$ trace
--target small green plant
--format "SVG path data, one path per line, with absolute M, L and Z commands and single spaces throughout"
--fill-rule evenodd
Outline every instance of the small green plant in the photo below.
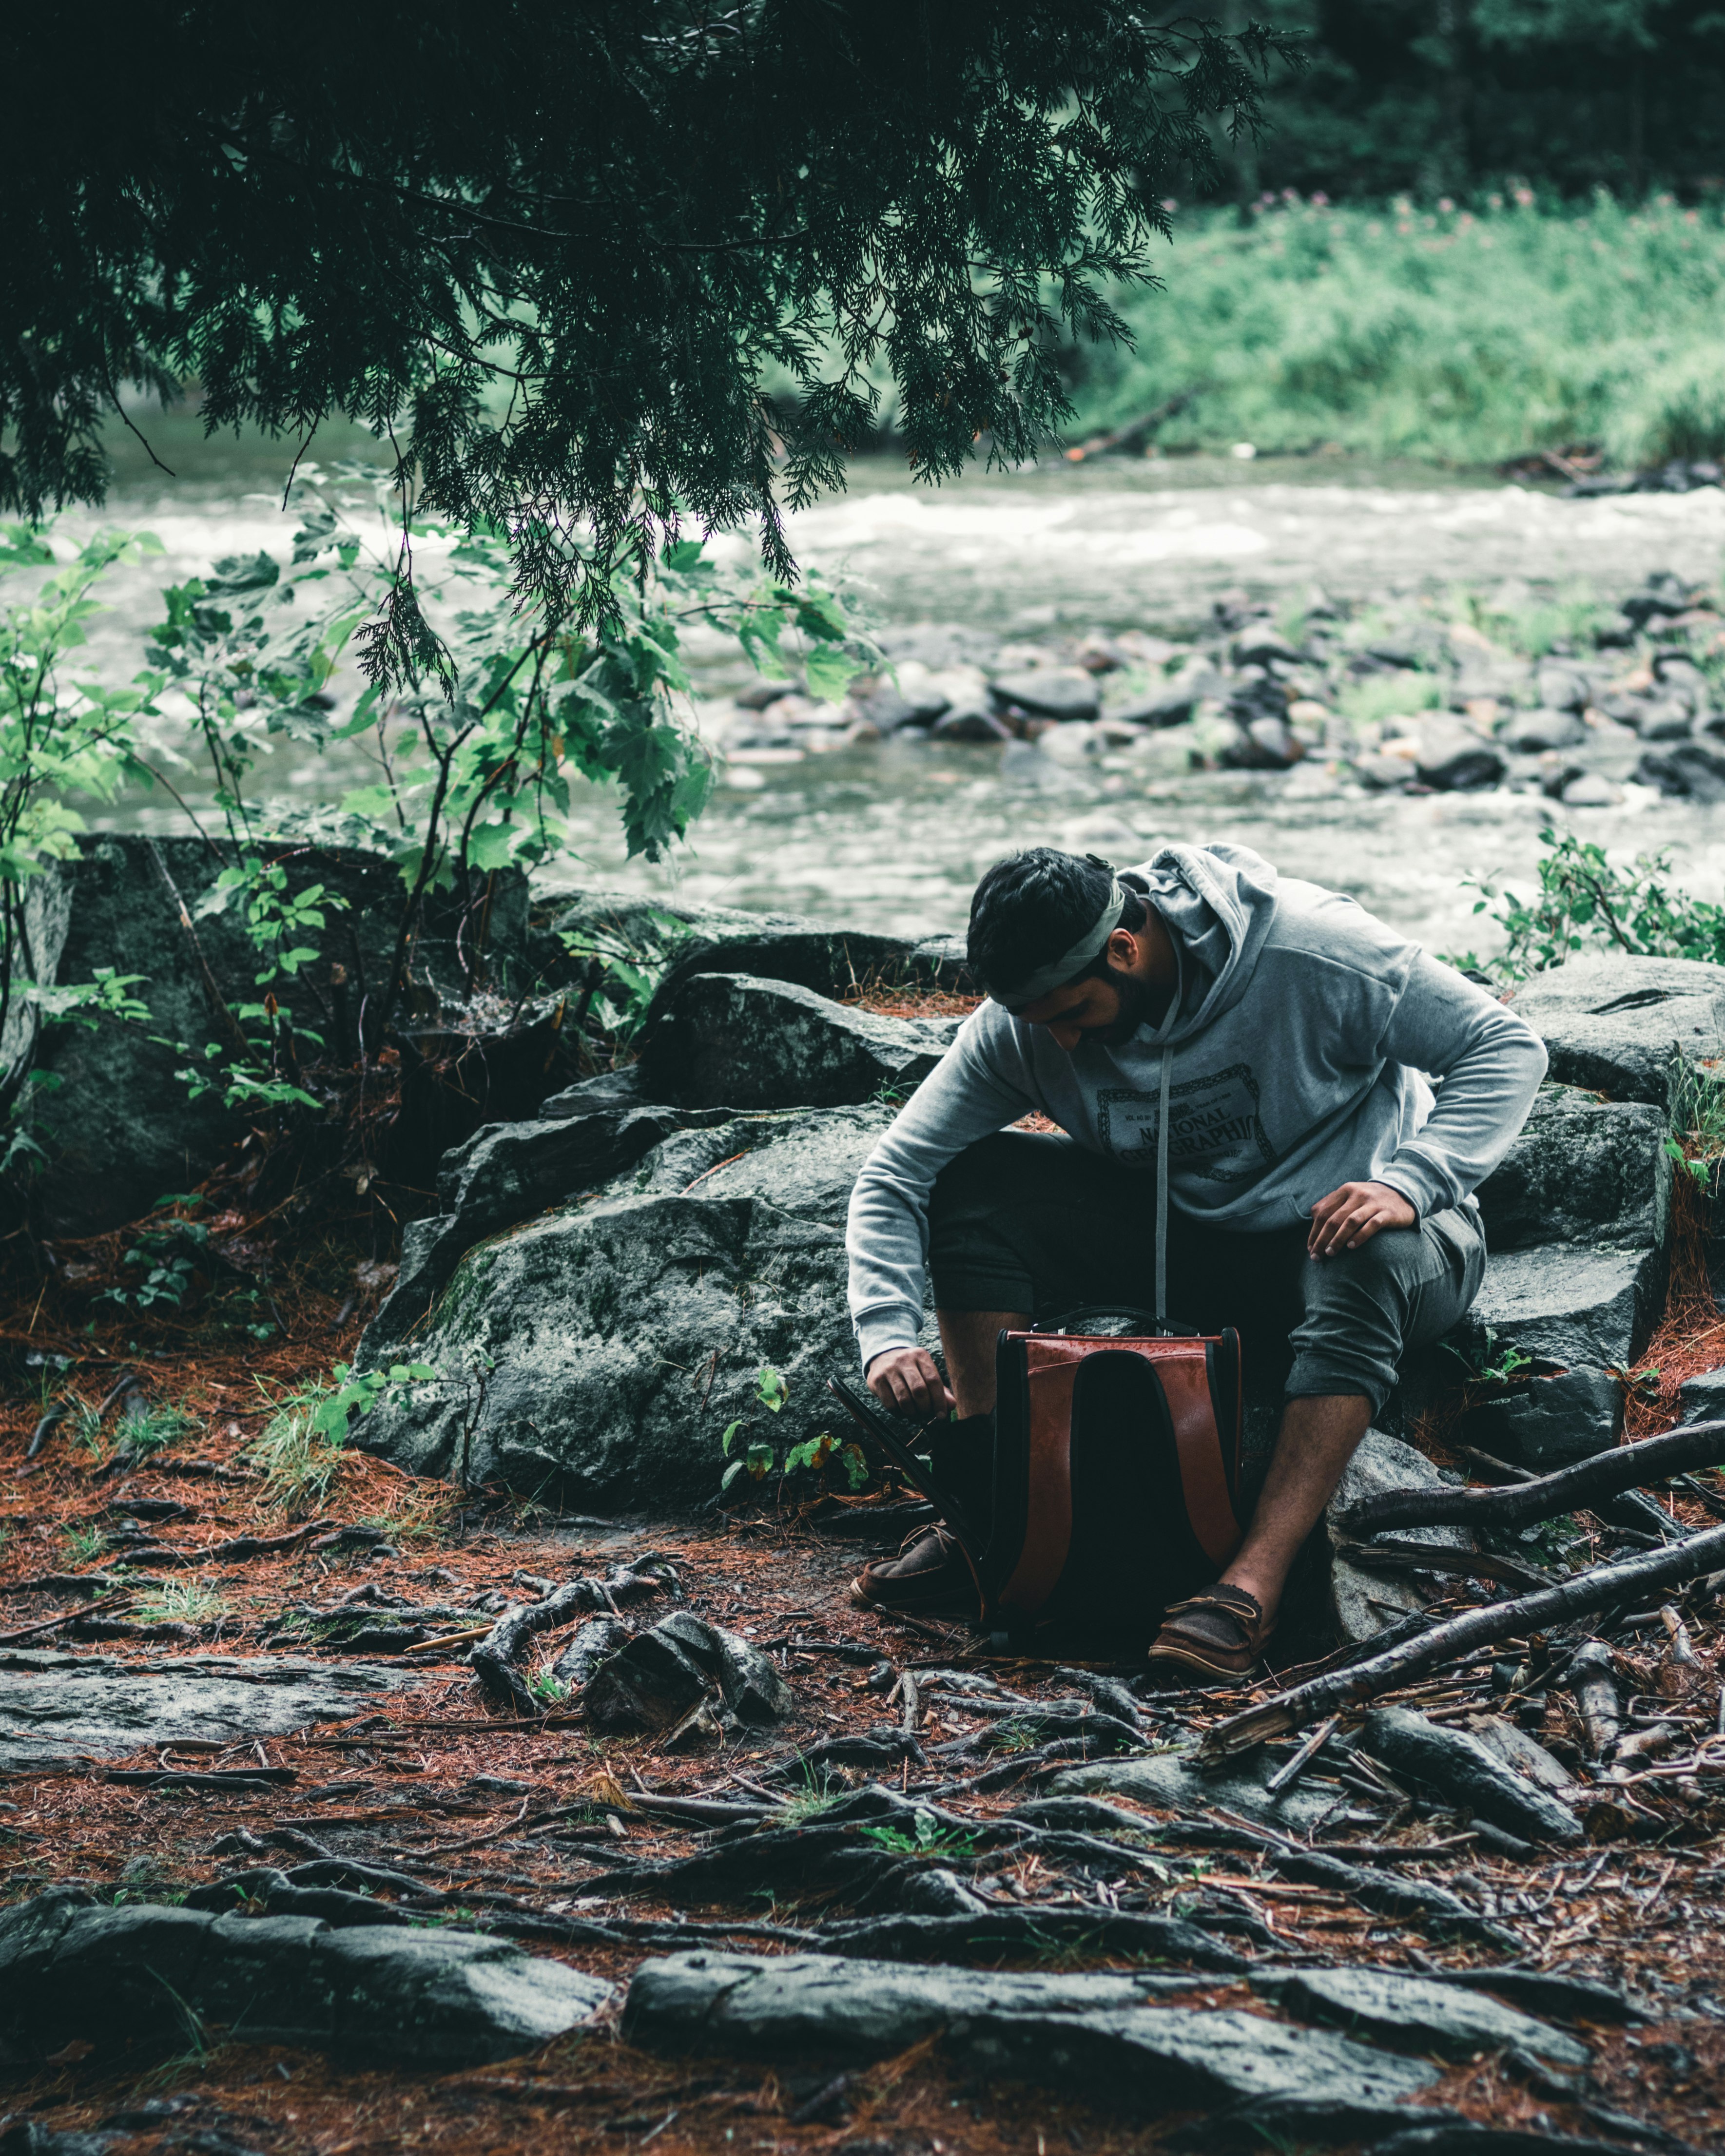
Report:
M 64 1531 L 64 1543 L 69 1561 L 74 1563 L 90 1563 L 102 1556 L 108 1548 L 108 1535 L 100 1525 L 71 1526 Z
M 721 1437 L 721 1452 L 728 1458 L 738 1438 L 746 1438 L 746 1449 L 741 1457 L 732 1460 L 721 1478 L 721 1490 L 726 1490 L 745 1472 L 758 1484 L 780 1464 L 782 1474 L 820 1473 L 835 1462 L 843 1467 L 849 1488 L 859 1491 L 868 1481 L 868 1465 L 860 1446 L 854 1442 L 841 1445 L 826 1430 L 788 1448 L 781 1466 L 770 1440 L 749 1435 L 750 1418 L 733 1419 Z M 765 1365 L 756 1374 L 757 1404 L 775 1415 L 782 1411 L 788 1398 L 787 1383 L 780 1373 Z
M 157 1451 L 200 1429 L 198 1419 L 183 1409 L 170 1404 L 150 1408 L 142 1414 L 128 1416 L 120 1424 L 118 1444 L 136 1456 Z
M 1717 1190 L 1722 1162 L 1725 1162 L 1725 1074 L 1717 1066 L 1695 1063 L 1680 1054 L 1673 1057 L 1667 1075 L 1667 1110 L 1670 1129 L 1664 1147 L 1674 1167 L 1687 1173 L 1701 1193 L 1710 1197 Z
M 1473 1355 L 1447 1342 L 1443 1343 L 1447 1352 L 1461 1363 L 1471 1383 L 1505 1386 L 1527 1375 L 1532 1368 L 1534 1358 L 1508 1342 L 1499 1347 L 1499 1335 L 1490 1327 L 1486 1327 L 1484 1345 Z
M 337 1363 L 329 1380 L 316 1380 L 276 1398 L 275 1415 L 249 1450 L 249 1461 L 264 1474 L 266 1501 L 292 1513 L 321 1507 L 342 1465 L 350 1418 L 367 1413 L 393 1387 L 434 1379 L 439 1373 L 423 1363 L 392 1365 L 388 1370 L 355 1374 L 350 1364 Z M 388 1527 L 392 1534 L 400 1530 L 401 1522 L 392 1517 Z
M 133 1605 L 133 1614 L 144 1621 L 153 1623 L 182 1623 L 198 1627 L 231 1613 L 232 1602 L 218 1588 L 208 1580 L 193 1578 L 172 1581 L 140 1598 Z
M 942 1828 L 933 1812 L 920 1806 L 914 1814 L 912 1831 L 896 1825 L 867 1825 L 862 1830 L 864 1837 L 895 1853 L 915 1856 L 945 1855 L 963 1856 L 972 1854 L 976 1847 L 976 1836 L 954 1829 Z
M 552 1706 L 561 1704 L 568 1697 L 570 1686 L 547 1670 L 535 1674 L 528 1681 L 528 1688 L 535 1697 Z
M 785 1799 L 777 1815 L 777 1824 L 794 1827 L 821 1814 L 849 1794 L 843 1786 L 833 1787 L 824 1768 L 817 1779 L 816 1770 L 805 1760 L 798 1760 L 803 1779 L 803 1787 Z
M 1482 894 L 1472 909 L 1476 916 L 1498 903 L 1488 916 L 1505 931 L 1506 948 L 1486 962 L 1484 968 L 1512 983 L 1557 963 L 1588 946 L 1603 946 L 1632 954 L 1676 957 L 1725 963 L 1725 907 L 1693 896 L 1671 883 L 1671 865 L 1668 851 L 1639 855 L 1627 868 L 1614 865 L 1601 846 L 1546 827 L 1539 834 L 1547 851 L 1538 865 L 1539 892 L 1527 901 L 1486 880 L 1465 880 Z M 1477 970 L 1481 963 L 1470 952 L 1453 962 Z
M 144 1312 L 158 1306 L 176 1310 L 182 1306 L 203 1260 L 209 1233 L 207 1224 L 183 1216 L 195 1212 L 207 1203 L 200 1194 L 171 1194 L 157 1199 L 151 1221 L 146 1224 L 122 1260 L 126 1267 L 141 1269 L 144 1276 L 134 1286 L 111 1288 L 95 1299 L 112 1301 L 122 1308 Z

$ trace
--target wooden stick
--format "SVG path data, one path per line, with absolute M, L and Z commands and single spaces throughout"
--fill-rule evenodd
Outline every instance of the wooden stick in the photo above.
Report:
M 1503 1488 L 1483 1490 L 1446 1488 L 1390 1491 L 1361 1501 L 1348 1509 L 1337 1524 L 1352 1537 L 1402 1527 L 1446 1524 L 1518 1527 L 1589 1506 L 1597 1498 L 1610 1496 L 1687 1470 L 1725 1463 L 1725 1420 L 1688 1424 L 1601 1454 L 1552 1474 Z
M 1245 1710 L 1212 1728 L 1202 1741 L 1200 1753 L 1209 1758 L 1229 1756 L 1397 1687 L 1440 1665 L 1461 1659 L 1483 1647 L 1592 1612 L 1643 1589 L 1673 1584 L 1725 1566 L 1725 1526 L 1645 1553 L 1580 1573 L 1555 1587 L 1470 1611 L 1354 1666 L 1314 1679 Z M 1521 1488 L 1501 1494 L 1520 1496 Z

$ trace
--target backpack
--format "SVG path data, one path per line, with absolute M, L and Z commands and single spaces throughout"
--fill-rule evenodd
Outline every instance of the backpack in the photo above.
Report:
M 1243 1537 L 1239 1480 L 1242 1404 L 1240 1340 L 1232 1327 L 1209 1338 L 1177 1332 L 1139 1311 L 1093 1305 L 1045 1326 L 999 1334 L 991 1503 L 981 1519 L 938 1481 L 885 1409 L 840 1379 L 830 1381 L 834 1393 L 952 1530 L 976 1579 L 981 1623 L 1004 1644 L 1022 1645 L 1045 1630 L 1140 1644 L 1153 1634 L 1164 1608 L 1214 1581 Z M 1122 1334 L 1082 1329 L 1104 1319 L 1123 1319 L 1136 1329 Z

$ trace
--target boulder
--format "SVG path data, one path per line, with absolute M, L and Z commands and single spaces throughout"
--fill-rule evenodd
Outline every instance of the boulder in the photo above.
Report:
M 1586 808 L 1615 807 L 1620 805 L 1625 797 L 1620 788 L 1601 773 L 1589 771 L 1582 771 L 1563 779 L 1558 796 L 1566 805 Z
M 15 1648 L 0 1656 L 0 1771 L 16 1774 L 74 1768 L 85 1758 L 121 1757 L 141 1748 L 187 1739 L 225 1745 L 261 1737 L 280 1736 L 311 1723 L 351 1716 L 362 1710 L 367 1696 L 414 1686 L 419 1680 L 393 1667 L 362 1663 L 339 1665 L 273 1656 L 188 1656 L 125 1661 L 103 1655 Z
M 1095 676 L 1082 669 L 1053 666 L 1011 673 L 998 677 L 989 685 L 989 694 L 998 707 L 1063 721 L 1096 719 L 1101 705 Z
M 588 1506 L 681 1503 L 711 1496 L 722 1469 L 720 1436 L 732 1420 L 784 1447 L 831 1428 L 836 1409 L 824 1389 L 828 1375 L 853 1365 L 855 1350 L 845 1301 L 845 1219 L 852 1185 L 891 1111 L 872 1106 L 747 1116 L 675 1134 L 583 1203 L 561 1204 L 465 1250 L 413 1340 L 413 1353 L 440 1373 L 377 1404 L 357 1427 L 357 1442 L 416 1472 L 562 1491 Z M 789 1405 L 773 1416 L 756 1399 L 757 1373 L 768 1365 L 786 1378 Z M 381 1316 L 358 1352 L 362 1368 L 397 1359 Z
M 691 975 L 658 1005 L 658 1016 L 640 1053 L 641 1079 L 649 1095 L 694 1106 L 747 1108 L 849 1106 L 872 1100 L 884 1090 L 907 1093 L 935 1067 L 963 1023 L 958 1018 L 919 1020 L 886 1018 L 847 1007 L 801 985 L 734 972 Z
M 1556 712 L 1567 715 L 1579 714 L 1590 701 L 1590 684 L 1588 675 L 1579 670 L 1547 661 L 1539 665 L 1536 675 L 1536 691 L 1541 706 Z
M 1661 1253 L 1545 1243 L 1491 1258 L 1480 1293 L 1467 1315 L 1446 1338 L 1474 1368 L 1485 1367 L 1507 1342 L 1556 1368 L 1630 1366 L 1641 1353 L 1657 1317 L 1666 1268 Z
M 1061 1771 L 1047 1786 L 1054 1795 L 1117 1794 L 1161 1810 L 1189 1815 L 1219 1806 L 1269 1825 L 1304 1833 L 1335 1805 L 1338 1791 L 1324 1782 L 1322 1766 L 1273 1796 L 1263 1786 L 1280 1762 L 1265 1756 L 1212 1771 L 1199 1771 L 1194 1747 L 1185 1745 L 1163 1752 L 1109 1759 Z
M 530 2051 L 583 2024 L 614 1995 L 608 1983 L 475 1933 L 381 1924 L 336 1928 L 307 1917 L 243 1917 L 148 1904 L 98 1907 L 80 1890 L 59 1888 L 0 1914 L 0 2033 L 15 2054 L 39 2057 L 80 2038 L 100 2045 L 139 2035 L 183 2038 L 187 2013 L 241 2041 L 305 2046 L 406 2065 L 444 2067 L 478 2065 Z
M 1587 2045 L 1512 2007 L 1438 1980 L 1373 1969 L 1255 1969 L 1249 1979 L 1253 1989 L 1296 2015 L 1344 2025 L 1350 2033 L 1397 2047 L 1465 2057 L 1517 2046 L 1562 2066 L 1586 2067 L 1592 2061 Z
M 1528 1841 L 1572 1844 L 1584 1838 L 1580 1821 L 1568 1806 L 1511 1767 L 1477 1738 L 1451 1725 L 1437 1723 L 1408 1708 L 1386 1707 L 1368 1710 L 1359 1738 L 1364 1749 L 1402 1780 L 1422 1783 L 1492 1825 Z
M 1602 953 L 1575 956 L 1563 964 L 1535 975 L 1517 988 L 1511 1007 L 1538 1033 L 1547 1046 L 1553 1080 L 1604 1092 L 1618 1100 L 1665 1104 L 1668 1068 L 1675 1053 L 1700 1063 L 1725 1055 L 1725 969 L 1698 961 Z
M 1466 1441 L 1501 1460 L 1543 1474 L 1615 1446 L 1624 1420 L 1625 1400 L 1622 1381 L 1609 1369 L 1584 1365 L 1553 1375 L 1538 1377 L 1501 1388 L 1471 1405 L 1462 1423 Z
M 1411 1446 L 1375 1429 L 1368 1430 L 1344 1471 L 1326 1513 L 1331 1553 L 1329 1579 L 1330 1618 L 1335 1637 L 1344 1645 L 1359 1644 L 1376 1635 L 1399 1614 L 1411 1614 L 1425 1606 L 1425 1598 L 1409 1578 L 1389 1572 L 1370 1570 L 1351 1561 L 1341 1546 L 1346 1540 L 1337 1523 L 1350 1506 L 1387 1491 L 1445 1486 L 1434 1465 Z M 1407 1530 L 1399 1537 L 1461 1550 L 1471 1547 L 1467 1531 L 1452 1526 Z
M 482 1240 L 611 1182 L 679 1131 L 723 1126 L 735 1137 L 740 1121 L 724 1111 L 676 1111 L 660 1105 L 636 1107 L 602 1106 L 553 1118 L 553 1101 L 532 1122 L 488 1125 L 444 1155 L 438 1173 L 439 1214 L 404 1224 L 400 1265 L 393 1287 L 372 1322 L 366 1341 L 375 1362 L 388 1362 L 387 1348 L 406 1342 L 422 1323 L 465 1252 Z M 557 1101 L 568 1104 L 598 1088 L 640 1091 L 638 1067 L 569 1089 Z M 612 1087 L 612 1077 L 633 1079 L 632 1088 Z

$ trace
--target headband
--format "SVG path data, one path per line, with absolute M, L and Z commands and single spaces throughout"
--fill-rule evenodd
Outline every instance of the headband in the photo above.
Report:
M 1079 976 L 1099 956 L 1122 918 L 1127 895 L 1117 875 L 1111 875 L 1109 897 L 1096 921 L 1068 951 L 1034 971 L 1008 991 L 991 987 L 990 998 L 1014 1014 Z

